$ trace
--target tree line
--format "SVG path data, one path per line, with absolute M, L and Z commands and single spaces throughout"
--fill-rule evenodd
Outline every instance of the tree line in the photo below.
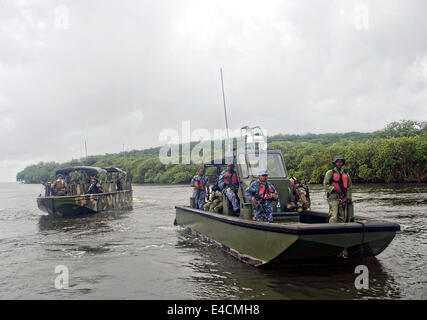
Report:
M 376 182 L 394 183 L 415 182 L 427 182 L 426 164 L 427 160 L 427 123 L 408 120 L 402 120 L 388 125 L 382 130 L 369 133 L 352 132 L 348 133 L 315 134 L 297 135 L 276 135 L 268 138 L 268 146 L 282 152 L 289 174 L 294 176 L 307 183 L 322 183 L 325 172 L 331 168 L 331 161 L 335 155 L 341 155 L 345 157 L 346 161 L 345 167 L 355 182 L 365 183 Z M 83 159 L 70 161 L 65 163 L 45 162 L 28 166 L 16 175 L 17 180 L 27 183 L 36 183 L 55 179 L 55 170 L 62 168 L 84 165 L 103 167 L 118 167 L 126 171 L 130 180 L 134 183 L 162 183 L 172 184 L 189 183 L 200 165 L 192 163 L 188 164 L 162 164 L 159 159 L 160 148 L 149 149 L 94 156 Z M 191 148 L 198 143 L 193 142 Z

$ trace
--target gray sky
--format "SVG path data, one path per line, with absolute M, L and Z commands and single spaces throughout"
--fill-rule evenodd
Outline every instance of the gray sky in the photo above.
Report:
M 29 164 L 41 161 L 64 161 L 80 157 L 82 143 L 86 138 L 89 154 L 115 153 L 122 150 L 139 149 L 160 145 L 159 132 L 166 128 L 180 128 L 182 119 L 191 121 L 191 128 L 224 128 L 224 123 L 219 68 L 223 68 L 230 127 L 237 128 L 246 125 L 261 125 L 271 133 L 315 133 L 378 130 L 390 122 L 402 119 L 427 120 L 427 18 L 427 0 L 326 1 L 248 1 L 158 0 L 154 1 L 0 0 L 0 181 L 14 181 L 17 172 Z

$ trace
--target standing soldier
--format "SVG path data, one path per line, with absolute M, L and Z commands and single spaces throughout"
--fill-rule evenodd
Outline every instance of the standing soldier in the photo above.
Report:
M 278 199 L 278 195 L 276 190 L 272 184 L 268 182 L 268 170 L 261 170 L 259 173 L 258 179 L 251 184 L 245 191 L 245 193 L 249 200 L 255 205 L 254 216 L 255 220 L 260 221 L 269 222 L 273 222 L 273 212 L 272 201 Z
M 234 164 L 227 164 L 227 170 L 222 172 L 219 178 L 219 186 L 222 192 L 228 199 L 231 203 L 233 207 L 233 211 L 236 213 L 240 213 L 240 205 L 239 200 L 237 195 L 239 186 L 239 181 L 236 173 L 234 170 Z
M 353 206 L 351 199 L 352 199 L 352 182 L 349 174 L 342 168 L 345 163 L 345 159 L 340 156 L 336 156 L 333 162 L 334 168 L 326 172 L 323 184 L 327 194 L 329 209 L 329 223 L 346 222 L 354 221 Z
M 119 191 L 123 190 L 121 179 L 120 175 L 118 174 L 117 173 L 116 182 L 116 187 L 117 191 Z
M 209 199 L 209 182 L 208 178 L 203 174 L 205 174 L 205 170 L 201 167 L 198 171 L 198 175 L 196 175 L 192 178 L 191 183 L 191 187 L 193 187 L 194 191 L 193 195 L 195 203 L 195 208 L 198 209 L 203 210 L 205 202 Z
M 223 195 L 220 190 L 217 183 L 212 187 L 211 194 L 209 200 L 204 206 L 204 210 L 207 211 L 211 212 L 220 213 L 222 209 L 223 204 L 222 199 L 223 199 Z

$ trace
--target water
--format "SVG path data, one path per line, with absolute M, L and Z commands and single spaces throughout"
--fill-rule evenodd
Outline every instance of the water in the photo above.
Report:
M 363 264 L 367 265 L 370 273 L 369 289 L 356 290 L 354 285 L 356 264 L 333 266 L 290 267 L 277 269 L 263 270 L 244 264 L 218 249 L 184 233 L 181 228 L 172 226 L 175 216 L 174 205 L 187 205 L 191 190 L 186 186 L 134 186 L 134 211 L 103 213 L 84 218 L 49 220 L 36 206 L 36 196 L 42 192 L 41 186 L 12 183 L 0 183 L 0 299 L 101 299 L 105 298 L 130 299 L 361 299 L 374 298 L 397 299 L 426 299 L 427 199 L 427 185 L 379 185 L 355 186 L 354 197 L 356 214 L 397 222 L 402 228 L 388 248 L 376 258 L 364 259 Z M 69 288 L 65 290 L 54 289 L 56 265 L 65 265 L 69 271 Z M 311 186 L 312 208 L 327 210 L 327 205 L 319 186 Z

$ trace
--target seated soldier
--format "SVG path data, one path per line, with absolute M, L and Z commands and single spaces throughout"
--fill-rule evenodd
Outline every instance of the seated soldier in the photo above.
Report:
M 212 192 L 210 196 L 209 200 L 204 206 L 204 210 L 206 211 L 218 213 L 222 212 L 222 196 L 223 196 L 217 183 L 212 187 Z
M 66 194 L 66 185 L 62 175 L 60 173 L 57 177 L 57 179 L 54 183 L 52 187 L 52 192 L 54 196 L 65 196 Z
M 293 187 L 293 190 L 292 203 L 288 205 L 288 209 L 295 210 L 296 208 L 297 212 L 301 212 L 306 210 L 310 208 L 311 202 L 310 200 L 309 189 L 307 185 L 301 184 L 299 182 L 296 178 L 292 176 L 290 179 L 290 181 Z
M 101 184 L 95 179 L 97 178 L 92 177 L 91 179 L 91 183 L 87 192 L 87 193 L 92 194 L 98 193 L 102 193 L 103 191 Z

